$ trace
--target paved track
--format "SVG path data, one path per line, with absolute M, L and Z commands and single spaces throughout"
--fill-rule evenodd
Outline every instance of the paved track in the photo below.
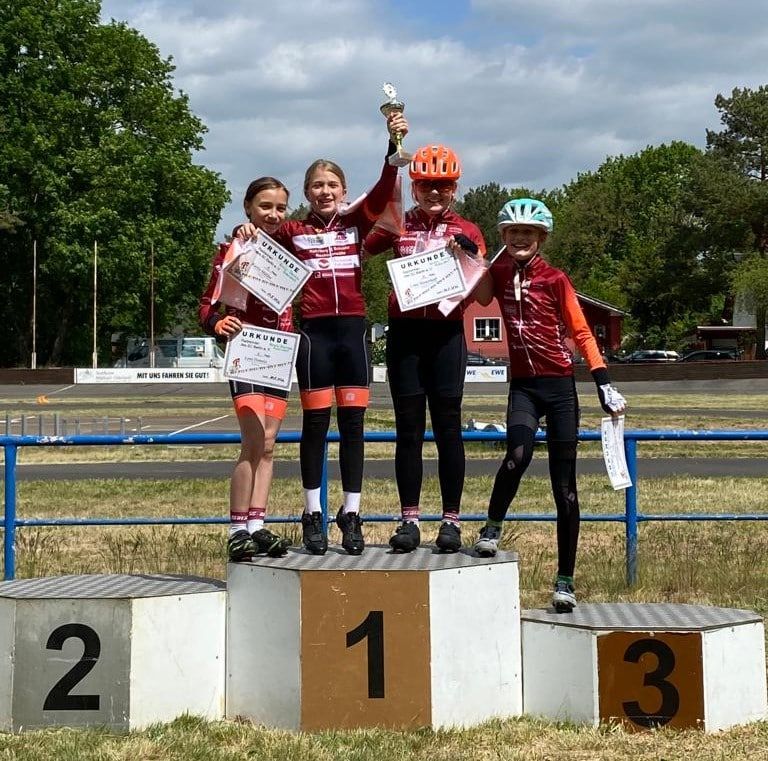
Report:
M 66 417 L 66 406 L 78 405 L 78 399 L 86 399 L 95 419 L 107 417 L 112 409 L 129 409 L 136 399 L 136 416 L 143 416 L 143 430 L 153 433 L 176 431 L 189 427 L 196 432 L 232 432 L 238 429 L 229 404 L 227 384 L 94 384 L 61 386 L 0 386 L 1 412 L 51 415 L 54 409 Z M 230 462 L 136 462 L 121 464 L 109 463 L 53 465 L 19 465 L 17 471 L 20 480 L 51 480 L 97 478 L 226 478 L 232 470 Z M 766 473 L 765 459 L 707 458 L 644 459 L 641 455 L 638 466 L 641 479 L 676 475 L 765 477 Z M 643 395 L 664 393 L 729 395 L 768 394 L 768 379 L 682 382 L 635 382 L 620 384 L 622 392 L 636 407 L 653 414 L 674 413 L 674 409 L 643 406 Z M 486 414 L 493 419 L 502 419 L 507 386 L 499 383 L 466 384 L 465 396 L 499 397 L 489 402 L 485 411 L 473 407 L 472 414 L 481 420 Z M 501 454 L 494 452 L 485 460 L 467 460 L 467 475 L 494 475 Z M 393 478 L 394 468 L 391 460 L 371 460 L 366 463 L 366 475 L 373 478 Z M 371 410 L 392 408 L 387 384 L 377 383 L 371 386 Z M 768 424 L 768 409 L 762 410 L 730 410 L 718 413 L 719 417 L 736 416 Z M 594 457 L 579 460 L 579 471 L 583 473 L 604 473 L 602 461 Z M 298 478 L 298 463 L 277 461 L 276 477 Z M 531 474 L 546 475 L 546 460 L 536 458 L 531 465 Z M 294 415 L 286 419 L 283 430 L 300 429 L 300 418 Z M 576 386 L 584 399 L 594 394 L 594 385 L 581 383 Z M 146 401 L 149 397 L 166 411 L 164 415 L 154 416 Z M 210 406 L 210 413 L 203 416 L 186 412 L 189 407 Z M 688 413 L 706 417 L 712 410 L 687 408 Z M 427 460 L 424 471 L 430 475 L 436 473 L 436 462 Z M 92 422 L 83 416 L 82 433 L 90 433 Z M 338 478 L 337 463 L 330 463 L 330 475 Z M 135 417 L 127 425 L 126 432 L 135 431 Z M 42 405 L 35 400 L 44 395 L 50 404 Z M 37 429 L 33 422 L 29 427 L 31 433 Z
M 31 465 L 17 465 L 17 476 L 20 481 L 51 480 L 109 479 L 154 479 L 227 478 L 231 474 L 233 463 L 224 461 L 200 462 L 152 462 Z M 766 461 L 762 459 L 734 458 L 662 458 L 645 459 L 639 458 L 638 472 L 641 479 L 677 476 L 712 477 L 724 476 L 764 478 L 767 474 Z M 484 460 L 466 460 L 466 476 L 496 475 L 501 455 Z M 394 479 L 394 460 L 367 460 L 365 468 L 366 478 Z M 577 471 L 582 474 L 605 474 L 605 467 L 602 460 L 597 458 L 580 458 Z M 274 475 L 278 478 L 300 478 L 298 462 L 276 461 Z M 548 476 L 546 458 L 535 458 L 527 471 L 532 475 Z M 435 460 L 425 460 L 424 475 L 437 475 L 437 465 Z M 329 478 L 339 479 L 338 462 L 329 462 Z

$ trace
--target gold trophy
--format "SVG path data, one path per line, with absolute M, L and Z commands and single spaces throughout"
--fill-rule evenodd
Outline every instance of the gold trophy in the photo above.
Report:
M 404 110 L 404 103 L 397 100 L 397 91 L 393 84 L 388 82 L 383 84 L 382 88 L 385 95 L 388 99 L 380 108 L 381 112 L 387 117 L 394 112 L 402 113 Z M 392 135 L 392 139 L 396 147 L 395 152 L 387 158 L 390 165 L 401 167 L 406 166 L 411 162 L 413 156 L 404 150 L 402 144 L 402 134 L 398 132 Z

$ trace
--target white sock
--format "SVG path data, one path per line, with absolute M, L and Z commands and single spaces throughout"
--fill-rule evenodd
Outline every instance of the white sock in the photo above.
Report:
M 305 500 L 304 513 L 321 512 L 322 510 L 320 499 L 320 494 L 321 490 L 319 487 L 314 489 L 304 489 L 304 498 Z
M 343 492 L 343 509 L 344 513 L 359 513 L 360 509 L 361 493 L 349 492 Z

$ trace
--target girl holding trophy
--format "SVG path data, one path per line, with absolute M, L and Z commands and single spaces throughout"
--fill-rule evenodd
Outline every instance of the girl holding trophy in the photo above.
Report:
M 251 559 L 258 552 L 277 557 L 285 554 L 291 542 L 264 528 L 264 520 L 273 473 L 273 452 L 275 440 L 286 411 L 288 393 L 281 390 L 230 380 L 229 385 L 241 433 L 241 450 L 230 481 L 230 524 L 228 546 L 228 558 L 234 562 Z M 280 316 L 248 292 L 243 309 L 227 305 L 226 285 L 222 293 L 222 267 L 228 244 L 222 244 L 213 262 L 210 280 L 201 298 L 198 313 L 200 324 L 206 332 L 224 340 L 238 333 L 244 323 L 292 332 L 292 310 L 290 305 Z M 273 177 L 262 177 L 250 183 L 244 198 L 244 209 L 249 222 L 238 230 L 242 237 L 254 236 L 260 228 L 270 235 L 275 233 L 285 217 L 289 193 L 283 183 Z
M 337 419 L 340 436 L 339 460 L 344 502 L 335 517 L 342 534 L 342 546 L 351 556 L 363 552 L 364 542 L 359 515 L 364 458 L 363 421 L 369 398 L 369 364 L 366 341 L 365 306 L 361 288 L 361 243 L 392 200 L 397 178 L 396 162 L 386 160 L 379 180 L 361 200 L 344 208 L 347 185 L 343 170 L 334 162 L 318 158 L 306 171 L 303 191 L 311 209 L 304 220 L 284 222 L 273 238 L 313 270 L 300 295 L 300 343 L 296 367 L 303 411 L 300 459 L 305 501 L 302 523 L 303 544 L 311 554 L 323 555 L 327 549 L 327 537 L 321 514 L 320 492 L 325 445 L 334 397 L 337 405 Z M 403 137 L 409 128 L 400 109 L 393 109 L 386 115 L 390 138 L 388 156 L 397 154 L 396 136 Z
M 460 418 L 466 363 L 466 346 L 463 329 L 463 302 L 446 314 L 435 305 L 402 311 L 393 291 L 390 295 L 386 355 L 387 369 L 396 422 L 395 471 L 403 521 L 389 541 L 396 552 L 411 552 L 420 544 L 419 508 L 423 471 L 422 453 L 428 405 L 438 453 L 438 470 L 442 501 L 442 522 L 435 542 L 442 552 L 457 552 L 461 546 L 459 515 L 464 480 L 465 460 Z M 460 256 L 462 250 L 473 257 L 485 256 L 485 244 L 479 228 L 452 210 L 461 171 L 458 156 L 444 145 L 427 145 L 415 153 L 409 169 L 415 206 L 406 213 L 404 231 L 399 236 L 377 228 L 365 239 L 365 253 L 376 254 L 393 248 L 396 258 L 447 246 Z

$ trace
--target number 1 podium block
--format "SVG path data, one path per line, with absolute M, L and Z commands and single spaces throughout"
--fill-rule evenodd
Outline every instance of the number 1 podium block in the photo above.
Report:
M 489 559 L 474 558 L 466 552 L 445 555 L 424 547 L 407 554 L 393 554 L 388 548 L 369 546 L 361 556 L 353 557 L 332 547 L 324 557 L 297 552 L 278 559 L 264 558 L 228 566 L 227 667 L 227 717 L 241 716 L 268 726 L 300 730 L 382 727 L 395 728 L 469 726 L 491 718 L 520 715 L 522 704 L 518 569 L 517 554 L 506 552 Z
M 551 610 L 527 610 L 522 612 L 522 631 L 525 713 L 593 724 L 612 719 L 638 729 L 665 726 L 680 728 L 696 727 L 711 731 L 766 718 L 767 712 L 764 628 L 760 615 L 750 611 L 681 604 L 588 604 L 578 606 L 572 614 L 558 614 Z
M 140 728 L 152 723 L 171 720 L 186 712 L 214 719 L 224 717 L 226 592 L 224 582 L 180 576 L 148 575 L 81 575 L 0 582 L 0 730 L 9 731 L 56 726 L 100 726 L 123 731 Z

